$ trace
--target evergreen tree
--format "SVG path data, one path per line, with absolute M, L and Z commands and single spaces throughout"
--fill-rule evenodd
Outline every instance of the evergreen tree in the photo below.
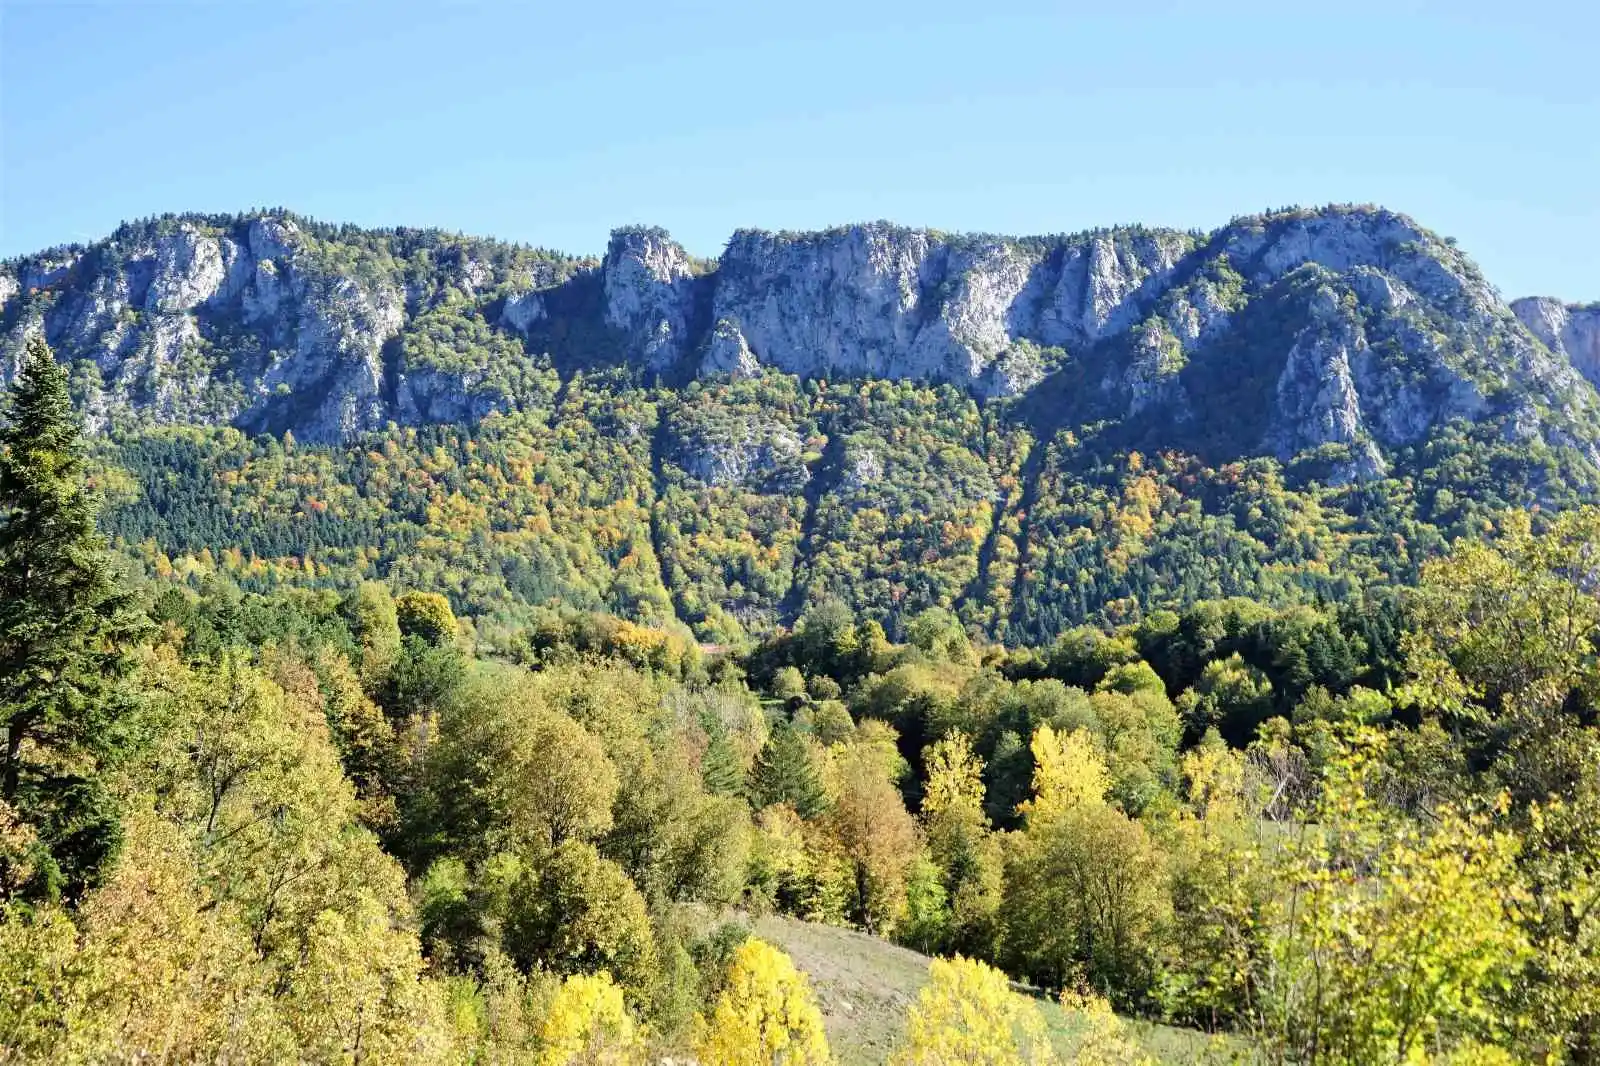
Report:
M 805 819 L 813 818 L 827 809 L 827 798 L 805 739 L 786 721 L 778 726 L 762 749 L 750 776 L 750 790 L 752 799 L 758 808 L 786 802 Z
M 744 774 L 738 755 L 724 730 L 719 727 L 710 731 L 707 748 L 701 760 L 701 776 L 705 788 L 710 794 L 730 796 L 739 794 L 744 786 Z
M 33 337 L 11 392 L 7 421 L 0 433 L 0 719 L 7 733 L 0 773 L 0 797 L 35 825 L 48 855 L 46 891 L 64 887 L 72 893 L 93 882 L 97 870 L 114 851 L 120 831 L 108 796 L 98 779 L 104 763 L 126 743 L 123 726 L 130 703 L 117 688 L 131 665 L 125 650 L 148 624 L 112 571 L 104 541 L 96 530 L 97 502 L 85 477 L 81 431 L 71 406 L 67 376 L 41 338 Z

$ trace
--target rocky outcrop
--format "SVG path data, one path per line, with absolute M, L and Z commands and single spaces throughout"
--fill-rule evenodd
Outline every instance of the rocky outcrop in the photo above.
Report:
M 344 276 L 307 262 L 299 228 L 290 220 L 261 216 L 225 227 L 185 221 L 148 230 L 123 230 L 85 257 L 48 256 L 25 262 L 10 300 L 25 300 L 62 358 L 94 361 L 103 378 L 97 401 L 109 412 L 163 422 L 233 421 L 251 428 L 292 429 L 304 439 L 334 441 L 382 424 L 389 414 L 382 398 L 382 346 L 399 331 L 405 313 L 395 286 Z
M 702 375 L 728 375 L 734 377 L 752 377 L 759 373 L 759 364 L 749 347 L 738 324 L 730 319 L 722 318 L 717 321 L 708 338 L 701 358 L 700 371 Z
M 622 334 L 628 347 L 649 370 L 661 370 L 677 364 L 691 348 L 690 323 L 693 307 L 694 273 L 686 252 L 664 232 L 656 229 L 631 228 L 614 231 L 602 268 L 606 324 Z
M 394 406 L 394 418 L 400 425 L 417 426 L 435 424 L 470 424 L 478 422 L 492 413 L 505 410 L 505 398 L 495 391 L 484 389 L 479 375 L 452 373 L 430 368 L 419 368 L 401 373 L 397 383 Z
M 244 417 L 247 422 L 273 423 L 274 399 L 284 391 L 301 401 L 293 409 L 295 435 L 315 441 L 344 440 L 358 432 L 382 426 L 388 412 L 381 397 L 384 373 L 382 346 L 399 332 L 404 320 L 400 293 L 384 285 L 368 289 L 349 278 L 319 278 L 302 289 L 292 349 L 279 355 L 267 367 L 256 390 L 262 398 Z
M 910 363 L 912 348 L 922 320 L 924 292 L 934 280 L 934 266 L 927 262 L 931 243 L 927 234 L 877 224 L 800 238 L 750 231 L 735 234 L 719 263 L 713 307 L 714 318 L 737 322 L 747 344 L 762 364 L 806 376 L 933 376 L 940 367 Z
M 1138 305 L 1170 275 L 1188 240 L 1177 234 L 1120 234 L 1029 243 L 996 238 L 960 239 L 880 223 L 803 236 L 747 231 L 735 235 L 718 266 L 714 300 L 715 317 L 736 321 L 757 361 L 790 373 L 822 377 L 872 376 L 958 383 L 982 395 L 1009 395 L 1031 386 L 1038 379 L 1015 347 L 1019 339 L 1046 346 L 1083 345 L 1124 326 L 1136 316 Z
M 1388 469 L 1364 421 L 1361 397 L 1351 363 L 1363 363 L 1371 350 L 1359 321 L 1340 304 L 1339 294 L 1329 285 L 1318 289 L 1310 306 L 1311 322 L 1299 332 L 1287 356 L 1275 389 L 1276 402 L 1266 445 L 1278 458 L 1286 460 L 1301 452 L 1332 445 L 1343 445 L 1350 457 L 1340 464 L 1334 480 L 1380 476 Z
M 1120 387 L 1126 393 L 1126 408 L 1129 415 L 1137 415 L 1154 406 L 1167 407 L 1177 418 L 1186 419 L 1190 414 L 1180 376 L 1185 363 L 1182 343 L 1162 318 L 1151 318 L 1134 330 L 1131 348 L 1133 354 L 1120 378 L 1112 383 L 1112 388 Z
M 507 297 L 501 315 L 501 323 L 507 328 L 526 337 L 534 326 L 548 317 L 543 298 L 538 292 L 529 290 L 514 293 Z
M 623 363 L 646 377 L 753 377 L 766 368 L 810 378 L 879 378 L 952 383 L 986 399 L 1019 395 L 1054 377 L 1087 397 L 1096 418 L 1139 418 L 1159 427 L 1192 426 L 1201 441 L 1248 424 L 1247 444 L 1287 459 L 1336 444 L 1350 451 L 1349 477 L 1371 476 L 1402 449 L 1452 419 L 1499 419 L 1510 438 L 1592 444 L 1600 369 L 1600 310 L 1532 299 L 1509 309 L 1460 251 L 1405 216 L 1373 208 L 1326 208 L 1241 219 L 1208 236 L 1133 227 L 1048 238 L 963 237 L 878 223 L 805 234 L 740 231 L 716 264 L 696 262 L 661 229 L 618 229 L 598 262 L 418 230 L 359 235 L 278 213 L 229 218 L 194 216 L 129 225 L 89 249 L 60 249 L 0 265 L 0 373 L 5 373 L 28 330 L 41 329 L 65 360 L 93 362 L 102 378 L 96 401 L 107 417 L 234 423 L 253 432 L 291 430 L 303 440 L 338 441 L 386 423 L 472 422 L 511 405 L 524 374 Z M 431 355 L 419 363 L 398 355 L 395 338 L 420 321 Z M 718 477 L 760 467 L 760 455 L 728 442 L 730 461 L 703 468 Z M 872 461 L 847 461 L 845 475 L 871 481 Z M 1234 381 L 1249 380 L 1253 391 L 1218 400 Z
M 1523 325 L 1555 355 L 1565 360 L 1592 385 L 1600 386 L 1600 304 L 1569 305 L 1553 299 L 1536 297 L 1513 301 L 1511 308 Z
M 190 311 L 213 298 L 221 288 L 226 275 L 221 245 L 215 238 L 202 235 L 191 226 L 183 226 L 174 235 L 158 242 L 154 251 L 154 273 L 146 293 L 144 304 L 146 310 L 158 313 L 174 313 Z M 237 254 L 230 241 L 230 251 Z
M 801 460 L 801 441 L 791 430 L 779 424 L 754 421 L 727 433 L 698 436 L 684 443 L 680 455 L 683 468 L 698 480 L 714 486 L 737 485 L 771 491 L 798 491 L 809 479 L 809 473 Z
M 1031 335 L 1044 345 L 1074 347 L 1088 344 L 1132 326 L 1141 316 L 1143 305 L 1160 293 L 1193 243 L 1185 235 L 1159 231 L 1130 230 L 1097 234 L 1085 241 L 1068 244 L 1061 248 L 1039 278 L 1041 301 Z

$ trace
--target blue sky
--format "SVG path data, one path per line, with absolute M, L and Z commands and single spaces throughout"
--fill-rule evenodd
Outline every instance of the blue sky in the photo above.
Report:
M 477 3 L 104 2 L 0 1 L 0 257 L 103 235 L 122 219 L 169 211 L 227 211 L 278 204 L 330 221 L 437 226 L 580 252 L 600 251 L 611 227 L 639 221 L 666 226 L 695 253 L 715 254 L 734 227 L 805 228 L 876 218 L 956 230 L 1041 234 L 1130 221 L 1208 229 L 1236 215 L 1294 202 L 1380 201 L 1458 239 L 1504 292 L 1600 300 L 1600 84 L 1595 56 L 1600 6 L 1585 2 L 1283 3 L 867 3 Z

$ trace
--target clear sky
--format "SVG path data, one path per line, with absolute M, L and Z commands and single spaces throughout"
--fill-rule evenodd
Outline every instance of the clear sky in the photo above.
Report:
M 600 252 L 610 227 L 639 221 L 668 227 L 693 253 L 714 254 L 737 226 L 796 229 L 878 218 L 955 230 L 1041 234 L 1130 221 L 1209 229 L 1235 215 L 1292 203 L 1379 201 L 1457 238 L 1503 292 L 1600 300 L 1600 8 L 1593 0 L 1164 3 L 1153 0 L 1010 2 L 605 3 L 200 2 L 0 0 L 0 257 L 103 235 L 125 217 L 281 205 L 322 219 L 380 225 L 433 225 L 580 252 Z

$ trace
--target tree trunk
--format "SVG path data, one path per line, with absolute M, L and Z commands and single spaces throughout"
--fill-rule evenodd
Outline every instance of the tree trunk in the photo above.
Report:
M 7 729 L 6 756 L 3 774 L 0 774 L 0 798 L 8 804 L 12 803 L 19 784 L 20 762 L 20 750 L 25 733 L 25 727 L 18 718 L 13 718 Z

